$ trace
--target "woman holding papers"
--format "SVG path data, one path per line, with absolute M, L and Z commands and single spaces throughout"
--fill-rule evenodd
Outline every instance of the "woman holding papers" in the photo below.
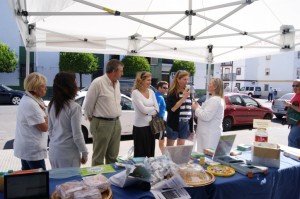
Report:
M 216 148 L 220 137 L 223 130 L 222 123 L 224 115 L 224 109 L 225 105 L 223 97 L 224 94 L 223 83 L 221 79 L 217 78 L 212 78 L 209 83 L 208 87 L 208 91 L 212 96 L 205 102 L 201 106 L 196 102 L 193 103 L 192 108 L 195 112 L 195 116 L 197 117 L 197 127 L 196 131 L 197 141 L 197 151 L 203 153 L 203 150 L 207 148 Z

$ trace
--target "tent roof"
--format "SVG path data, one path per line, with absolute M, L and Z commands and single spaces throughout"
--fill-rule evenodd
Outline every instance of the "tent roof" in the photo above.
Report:
M 108 54 L 123 54 L 174 59 L 179 59 L 207 63 L 208 53 L 207 46 L 212 45 L 214 62 L 221 62 L 276 53 L 286 51 L 300 49 L 300 11 L 300 1 L 296 0 L 244 0 L 240 1 L 212 0 L 129 0 L 124 1 L 116 0 L 31 0 L 9 0 L 14 11 L 23 41 L 27 49 L 31 51 L 67 51 L 90 52 Z

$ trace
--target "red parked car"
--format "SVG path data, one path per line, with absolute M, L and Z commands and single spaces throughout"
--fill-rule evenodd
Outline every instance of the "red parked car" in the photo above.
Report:
M 261 105 L 259 102 L 245 94 L 235 93 L 226 93 L 224 96 L 226 105 L 224 113 L 223 126 L 223 131 L 227 131 L 231 129 L 233 126 L 244 125 L 252 125 L 253 123 L 253 119 L 267 119 L 271 120 L 273 117 L 273 111 L 270 109 Z M 200 98 L 199 97 L 198 103 L 201 104 L 205 101 L 205 96 Z
M 233 127 L 231 126 L 244 125 L 249 125 L 253 124 L 253 119 L 266 119 L 271 120 L 273 117 L 273 111 L 270 109 L 261 105 L 260 103 L 251 97 L 248 96 L 248 95 L 236 93 L 228 93 L 224 95 L 226 106 L 224 114 L 223 125 L 223 131 L 227 131 L 231 129 Z

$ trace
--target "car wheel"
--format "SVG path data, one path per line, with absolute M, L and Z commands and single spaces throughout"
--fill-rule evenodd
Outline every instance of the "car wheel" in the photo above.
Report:
M 270 114 L 266 114 L 264 117 L 264 119 L 271 120 L 272 120 L 272 116 Z
M 21 98 L 18 96 L 13 96 L 11 99 L 11 103 L 14 105 L 19 105 Z
M 281 119 L 284 117 L 281 115 L 276 115 L 275 113 L 276 118 Z
M 88 138 L 88 130 L 86 129 L 87 128 L 82 125 L 81 126 L 81 127 L 81 128 L 85 142 L 86 143 L 88 143 L 89 139 Z
M 252 93 L 248 93 L 249 98 L 250 97 L 253 97 L 253 94 Z
M 225 117 L 223 120 L 223 131 L 228 131 L 232 128 L 233 124 L 233 122 L 232 118 L 228 117 Z

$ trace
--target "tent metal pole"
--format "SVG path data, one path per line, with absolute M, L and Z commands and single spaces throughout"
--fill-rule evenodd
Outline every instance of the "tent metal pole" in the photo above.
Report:
M 31 70 L 29 70 L 30 64 L 30 53 L 29 49 L 26 49 L 26 73 L 25 71 L 26 77 L 29 75 L 29 71 Z
M 209 83 L 211 78 L 210 76 L 211 72 L 211 66 L 213 59 L 212 48 L 213 50 L 213 45 L 209 45 L 207 46 L 208 52 L 207 60 L 208 62 L 208 68 L 206 78 L 206 99 L 207 101 L 209 97 L 208 86 Z
M 238 29 L 225 24 L 220 22 L 220 23 L 217 24 L 220 26 L 222 26 L 234 31 L 239 32 L 237 33 L 245 34 L 245 33 L 248 35 L 246 36 L 252 37 L 259 40 L 264 41 L 271 44 L 278 46 L 280 46 L 280 44 L 278 43 L 276 43 L 272 41 L 266 40 L 260 37 L 254 35 L 249 32 L 246 32 Z M 207 17 L 197 14 L 195 15 L 201 18 L 212 22 L 215 23 L 216 21 Z M 197 40 L 197 35 L 195 35 L 195 36 Z
M 214 22 L 197 33 L 196 32 L 195 37 L 199 36 L 200 35 L 204 32 L 208 30 L 218 24 L 222 21 L 234 14 L 246 6 L 247 5 L 242 4 L 244 5 L 241 5 L 230 12 L 219 19 L 214 21 Z

